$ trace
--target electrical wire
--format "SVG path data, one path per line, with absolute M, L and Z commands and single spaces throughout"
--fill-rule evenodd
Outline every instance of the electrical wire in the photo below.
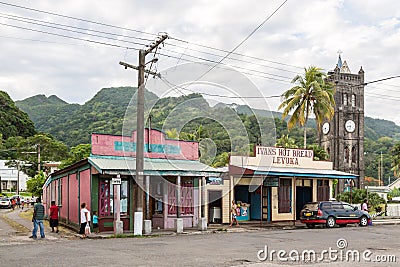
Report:
M 154 36 L 158 36 L 155 34 L 139 30 L 132 29 L 113 25 L 94 21 L 89 20 L 70 16 L 60 14 L 52 12 L 37 9 L 24 6 L 16 5 L 17 4 L 12 4 L 0 1 L 0 4 L 10 6 L 21 9 L 23 9 L 35 12 L 42 13 L 54 16 L 80 21 L 90 23 L 97 25 L 109 27 L 134 32 L 150 35 Z
M 7 19 L 29 23 L 44 26 L 41 24 L 36 23 L 38 22 L 44 23 L 46 24 L 60 26 L 68 28 L 78 29 L 81 30 L 88 31 L 105 34 L 114 36 L 127 38 L 132 39 L 136 39 L 150 42 L 154 40 L 152 39 L 137 37 L 109 32 L 102 31 L 91 29 L 73 26 L 59 23 L 52 22 L 41 20 L 25 17 L 3 13 L 0 12 L 0 17 L 6 18 Z M 30 21 L 34 21 L 35 23 L 34 23 Z M 49 27 L 51 26 L 46 26 Z

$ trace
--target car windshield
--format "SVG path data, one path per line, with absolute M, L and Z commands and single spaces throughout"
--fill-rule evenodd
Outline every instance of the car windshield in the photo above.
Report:
M 1 198 L 1 201 L 8 201 L 10 199 L 6 198 Z
M 304 205 L 303 209 L 313 210 L 317 210 L 318 208 L 318 203 L 308 203 Z

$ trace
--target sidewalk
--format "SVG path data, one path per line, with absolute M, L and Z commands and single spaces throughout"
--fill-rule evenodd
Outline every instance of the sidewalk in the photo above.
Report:
M 28 237 L 32 235 L 33 224 L 31 221 L 25 218 L 21 217 L 22 213 L 32 213 L 33 208 L 29 207 L 22 210 L 17 208 L 16 209 L 4 214 L 4 216 L 13 221 L 17 225 L 11 225 L 18 229 L 15 238 L 22 240 L 33 240 Z M 51 232 L 51 228 L 48 221 L 44 220 L 44 226 L 46 239 L 51 240 L 55 240 L 61 238 L 69 238 L 74 236 L 74 233 L 67 229 L 59 225 L 59 233 Z M 40 236 L 40 230 L 38 230 L 38 236 Z M 31 218 L 31 216 L 28 217 Z

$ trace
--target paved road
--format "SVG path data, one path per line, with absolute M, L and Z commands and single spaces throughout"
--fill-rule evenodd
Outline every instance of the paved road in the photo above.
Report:
M 20 243 L 17 247 L 13 244 L 0 246 L 1 266 L 241 266 L 257 266 L 287 264 L 304 264 L 304 262 L 279 262 L 277 258 L 272 261 L 260 261 L 257 256 L 257 252 L 268 246 L 269 252 L 273 250 L 284 250 L 288 252 L 292 250 L 315 250 L 318 255 L 325 249 L 331 248 L 338 250 L 337 244 L 338 238 L 345 238 L 348 245 L 343 251 L 358 249 L 361 253 L 366 250 L 371 250 L 373 256 L 397 255 L 397 264 L 390 263 L 342 262 L 327 259 L 323 260 L 332 266 L 397 266 L 400 259 L 400 243 L 398 239 L 400 235 L 400 227 L 396 225 L 379 225 L 365 228 L 352 227 L 329 229 L 324 228 L 284 230 L 271 229 L 259 231 L 232 233 L 196 234 L 175 236 L 163 236 L 148 238 L 138 238 L 82 240 L 61 238 L 40 240 Z M 320 262 L 308 265 L 319 266 Z

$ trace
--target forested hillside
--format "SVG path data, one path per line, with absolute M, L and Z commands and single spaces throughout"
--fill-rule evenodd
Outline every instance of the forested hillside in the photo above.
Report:
M 29 117 L 28 114 L 18 108 L 13 101 L 6 92 L 0 91 L 0 143 L 2 139 L 7 139 L 10 137 L 18 136 L 27 137 L 35 134 L 35 128 L 34 124 Z
M 151 127 L 165 131 L 171 136 L 188 140 L 196 140 L 201 142 L 202 154 L 209 153 L 218 157 L 222 155 L 226 157 L 228 152 L 237 152 L 246 148 L 246 142 L 253 144 L 275 145 L 275 140 L 285 135 L 293 138 L 296 145 L 302 147 L 302 129 L 295 128 L 288 132 L 285 121 L 280 118 L 282 113 L 257 109 L 252 109 L 247 106 L 218 104 L 212 108 L 200 94 L 193 94 L 177 97 L 168 97 L 160 99 L 153 93 L 146 91 L 146 117 L 150 114 L 151 122 Z M 136 128 L 136 99 L 132 100 L 132 105 L 127 108 L 137 89 L 131 87 L 120 87 L 116 88 L 103 88 L 90 100 L 83 105 L 69 104 L 55 96 L 46 97 L 42 95 L 35 96 L 15 103 L 23 110 L 26 111 L 35 123 L 37 130 L 50 133 L 70 147 L 85 143 L 90 143 L 90 133 L 97 132 L 115 134 L 129 134 L 129 132 L 123 132 L 124 117 L 130 117 L 128 131 Z M 385 177 L 392 175 L 390 150 L 400 138 L 400 127 L 390 121 L 365 117 L 365 170 L 367 176 L 377 177 L 379 160 L 381 151 Z M 315 120 L 309 119 L 307 135 L 309 145 L 316 142 Z

